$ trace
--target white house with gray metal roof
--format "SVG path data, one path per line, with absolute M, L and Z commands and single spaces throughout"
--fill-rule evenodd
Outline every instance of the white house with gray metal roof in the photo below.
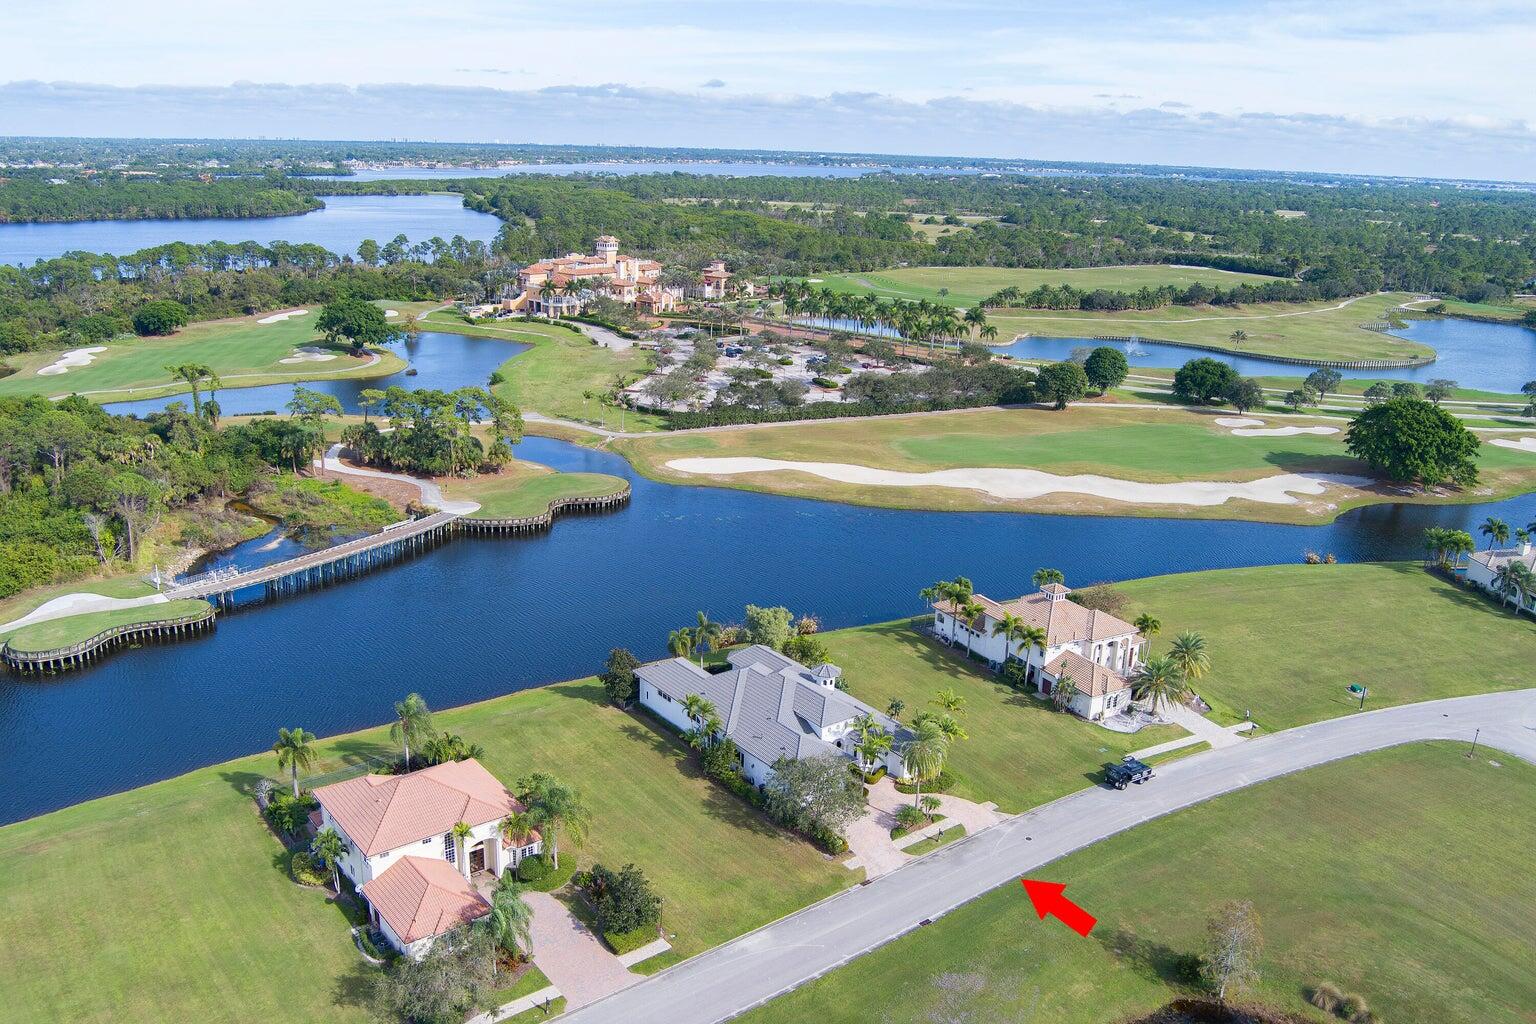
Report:
M 906 733 L 896 721 L 836 687 L 840 672 L 829 664 L 810 669 L 766 646 L 757 645 L 729 652 L 724 671 L 709 671 L 684 657 L 644 664 L 637 670 L 639 702 L 683 733 L 697 729 L 700 723 L 690 717 L 683 704 L 694 693 L 711 703 L 723 725 L 721 733 L 735 742 L 742 774 L 755 785 L 764 785 L 772 773 L 772 765 L 781 757 L 800 759 L 830 752 L 856 760 L 857 731 L 854 724 L 867 714 L 896 740 L 891 751 L 878 760 L 894 778 L 906 777 L 899 748 Z

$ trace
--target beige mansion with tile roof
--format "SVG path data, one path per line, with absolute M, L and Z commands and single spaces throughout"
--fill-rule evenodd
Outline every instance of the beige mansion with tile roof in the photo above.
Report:
M 1132 701 L 1130 678 L 1146 656 L 1147 643 L 1133 625 L 1105 612 L 1084 607 L 1071 600 L 1069 588 L 1050 583 L 1036 592 L 1008 602 L 998 602 L 977 593 L 972 600 L 984 610 L 973 623 L 960 622 L 951 603 L 943 602 L 935 606 L 934 632 L 949 644 L 968 648 L 997 668 L 1009 661 L 1021 662 L 1026 668 L 1026 681 L 1048 696 L 1064 676 L 1070 678 L 1079 691 L 1067 707 L 1080 716 L 1094 721 L 1128 710 Z M 1047 633 L 1046 647 L 1025 650 L 1020 643 L 992 635 L 993 627 L 1008 613 Z
M 618 239 L 608 234 L 596 238 L 592 254 L 573 253 L 528 264 L 519 272 L 515 293 L 503 300 L 502 310 L 556 317 L 578 314 L 586 303 L 596 296 L 604 296 L 625 304 L 636 305 L 651 313 L 671 312 L 684 297 L 684 288 L 661 284 L 663 265 L 654 260 L 637 258 L 620 252 Z M 698 285 L 694 290 L 705 298 L 723 298 L 729 292 L 732 275 L 721 260 L 712 261 L 700 275 Z
M 472 885 L 472 876 L 483 872 L 493 878 L 525 857 L 542 851 L 542 839 L 536 831 L 514 842 L 500 834 L 500 822 L 525 808 L 512 793 L 474 758 L 429 767 L 404 775 L 367 775 L 316 788 L 313 793 L 320 805 L 317 826 L 334 828 L 346 846 L 338 867 L 368 900 L 371 920 L 397 949 L 408 955 L 420 956 L 443 931 L 485 915 L 490 907 Z M 460 820 L 472 828 L 464 842 L 462 857 L 451 831 Z

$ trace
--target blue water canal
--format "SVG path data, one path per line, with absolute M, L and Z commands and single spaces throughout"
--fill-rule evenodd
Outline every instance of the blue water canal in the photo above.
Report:
M 917 590 L 937 578 L 967 574 L 987 593 L 1014 594 L 1040 564 L 1060 567 L 1074 584 L 1218 567 L 1298 562 L 1306 550 L 1331 551 L 1345 561 L 1414 557 L 1425 525 L 1472 526 L 1489 514 L 1520 524 L 1536 519 L 1536 496 L 1477 506 L 1379 506 L 1351 512 L 1327 527 L 1299 527 L 1216 521 L 877 510 L 731 490 L 668 485 L 643 479 L 617 456 L 547 439 L 529 438 L 518 454 L 560 469 L 609 472 L 632 480 L 634 500 L 612 515 L 561 520 L 549 534 L 526 539 L 460 538 L 419 557 L 352 582 L 221 616 L 216 632 L 186 642 L 119 652 L 91 669 L 43 681 L 0 676 L 1 820 L 15 820 L 269 747 L 278 725 L 302 725 L 321 736 L 383 722 L 395 700 L 414 689 L 440 708 L 594 672 L 611 646 L 628 646 L 644 659 L 664 656 L 665 634 L 703 609 L 716 619 L 737 620 L 745 603 L 777 603 L 818 615 L 831 628 L 918 613 Z M 269 540 L 249 544 L 239 558 L 249 565 L 289 554 Z

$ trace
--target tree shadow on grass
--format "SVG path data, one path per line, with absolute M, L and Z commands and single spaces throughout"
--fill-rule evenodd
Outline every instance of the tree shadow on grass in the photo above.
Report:
M 222 779 L 229 784 L 231 788 L 243 796 L 254 799 L 256 784 L 268 777 L 261 773 L 247 770 L 228 770 L 220 773 Z
M 1095 931 L 1094 936 L 1101 946 L 1122 964 L 1149 980 L 1182 988 L 1198 987 L 1200 980 L 1200 965 L 1198 957 L 1175 949 L 1155 940 L 1137 935 L 1133 930 L 1124 927 L 1112 930 L 1102 929 Z
M 377 1006 L 377 994 L 381 969 L 364 962 L 359 954 L 356 960 L 352 963 L 335 978 L 332 991 L 332 1003 L 336 1006 L 365 1010 Z M 352 941 L 349 935 L 347 942 Z

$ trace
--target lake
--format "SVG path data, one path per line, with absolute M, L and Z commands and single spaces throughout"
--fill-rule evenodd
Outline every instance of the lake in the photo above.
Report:
M 322 736 L 384 722 L 394 701 L 415 689 L 436 709 L 595 672 L 612 646 L 627 646 L 644 660 L 665 656 L 665 636 L 702 609 L 715 619 L 738 622 L 745 603 L 778 604 L 819 615 L 828 629 L 922 612 L 916 591 L 936 579 L 968 574 L 983 592 L 1010 596 L 1029 589 L 1028 576 L 1041 564 L 1062 568 L 1071 584 L 1209 568 L 1298 562 L 1309 548 L 1349 561 L 1417 557 L 1426 525 L 1472 528 L 1489 514 L 1520 524 L 1536 519 L 1536 495 L 1484 506 L 1374 506 L 1346 514 L 1329 526 L 1305 527 L 1219 521 L 868 509 L 751 492 L 664 484 L 641 478 L 618 456 L 548 439 L 528 438 L 517 454 L 561 469 L 609 472 L 632 481 L 634 501 L 611 515 L 561 520 L 549 534 L 528 538 L 460 538 L 417 558 L 345 584 L 221 616 L 215 632 L 189 641 L 117 652 L 90 669 L 42 681 L 0 675 L 0 820 L 12 821 L 269 747 L 279 726 L 302 726 Z M 270 537 L 238 553 L 245 565 L 283 556 Z
M 443 332 L 422 331 L 417 337 L 386 346 L 410 364 L 406 369 L 383 377 L 309 381 L 302 386 L 337 397 L 346 413 L 362 413 L 358 398 L 363 389 L 384 389 L 397 384 L 410 390 L 431 389 L 450 391 L 466 385 L 485 385 L 491 373 L 507 360 L 530 347 L 522 343 Z M 286 415 L 285 407 L 292 397 L 294 383 L 244 388 L 222 388 L 216 393 L 222 416 L 274 413 Z M 162 410 L 172 402 L 189 402 L 190 396 L 182 395 L 105 404 L 104 408 L 113 413 L 145 416 Z
M 418 196 L 327 196 L 323 210 L 293 216 L 243 219 L 123 220 L 0 225 L 0 263 L 22 265 L 76 251 L 122 255 L 178 241 L 193 244 L 221 241 L 236 243 L 249 240 L 264 244 L 280 240 L 295 244 L 316 244 L 338 254 L 354 253 L 359 242 L 370 237 L 382 245 L 402 233 L 415 243 L 437 236 L 449 241 L 457 234 L 470 240 L 493 241 L 502 222 L 494 216 L 465 208 L 457 195 Z
M 1435 362 L 1406 368 L 1338 371 L 1346 378 L 1409 380 L 1422 383 L 1435 378 L 1450 378 L 1465 388 L 1515 394 L 1525 382 L 1536 380 L 1536 330 L 1520 326 L 1446 318 L 1409 321 L 1407 328 L 1390 332 L 1395 336 L 1430 346 L 1438 353 Z M 1027 338 L 992 350 L 1018 358 L 1062 360 L 1069 358 L 1075 348 L 1108 344 L 1125 351 L 1131 367 L 1178 367 L 1191 358 L 1210 357 L 1232 364 L 1244 376 L 1306 376 L 1309 367 L 1254 356 L 1216 353 L 1182 346 L 1145 342 L 1130 344 L 1066 338 Z

